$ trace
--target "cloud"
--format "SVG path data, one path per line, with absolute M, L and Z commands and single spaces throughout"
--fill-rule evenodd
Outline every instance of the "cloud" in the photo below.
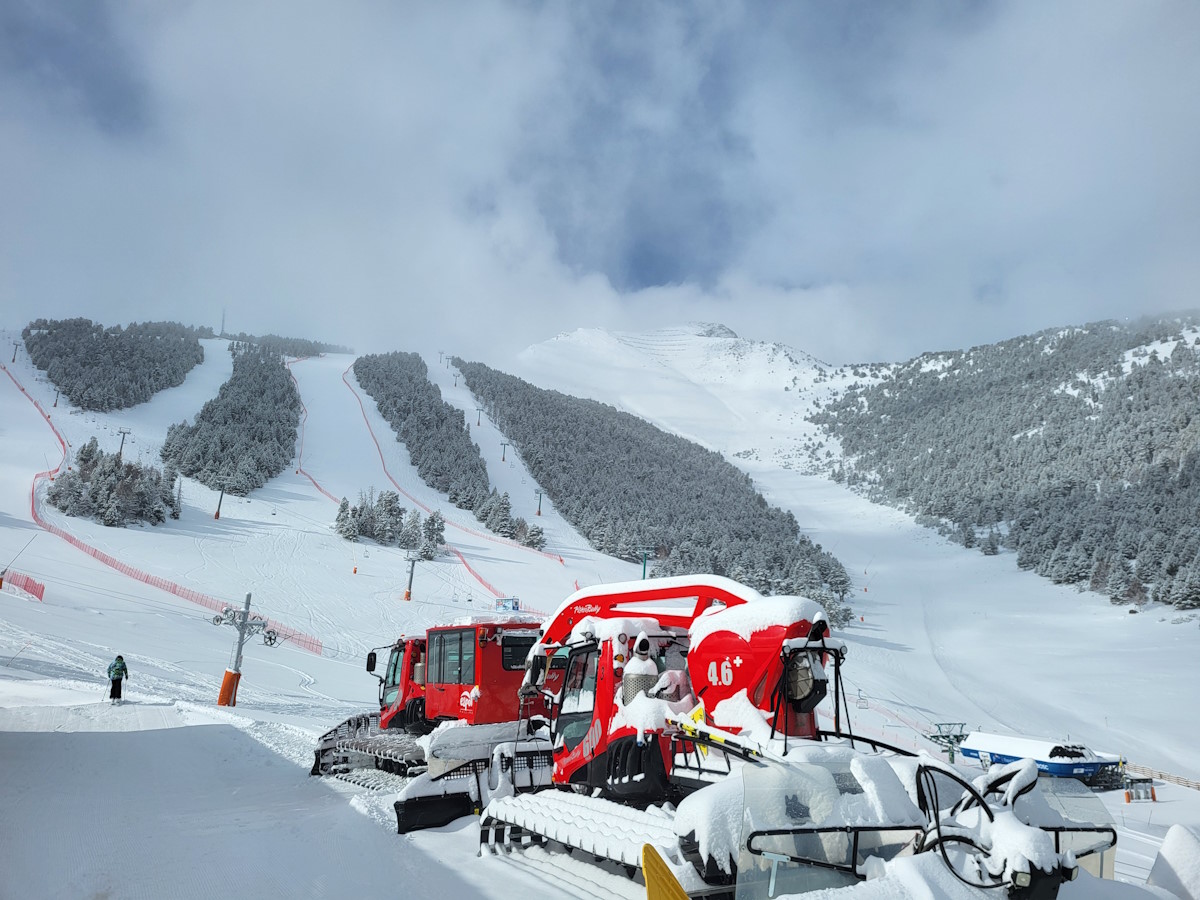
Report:
M 783 341 L 831 361 L 903 358 L 928 349 L 968 346 L 1060 324 L 1193 306 L 1200 240 L 1200 124 L 1193 86 L 1200 81 L 1197 8 L 1163 3 L 787 4 L 475 3 L 468 10 L 425 4 L 264 2 L 252 4 L 5 6 L 0 53 L 0 300 L 16 326 L 37 315 L 86 315 L 106 323 L 162 318 L 218 325 L 223 309 L 231 329 L 323 337 L 364 350 L 437 348 L 501 364 L 508 354 L 564 330 L 593 325 L 630 330 L 701 319 L 721 321 L 748 337 Z
M 46 4 L 15 0 L 0 7 L 0 70 L 6 82 L 18 83 L 31 99 L 62 114 L 81 117 L 100 130 L 114 136 L 143 129 L 148 111 L 145 85 L 136 78 L 128 49 L 113 28 L 113 22 L 104 3 L 72 2 Z

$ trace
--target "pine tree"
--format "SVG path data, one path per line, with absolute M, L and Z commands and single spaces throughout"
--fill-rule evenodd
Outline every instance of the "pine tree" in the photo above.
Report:
M 983 554 L 989 556 L 997 555 L 999 551 L 999 541 L 996 530 L 992 529 L 988 533 L 981 544 L 980 549 Z
M 835 567 L 831 567 L 827 577 L 827 583 L 831 592 L 838 597 L 839 601 L 844 601 L 845 596 L 851 590 L 851 581 L 843 566 L 839 562 Z
M 124 525 L 124 519 L 122 514 L 118 497 L 114 493 L 108 497 L 107 505 L 101 518 L 102 524 L 109 527 L 119 527 Z
M 975 547 L 977 543 L 977 539 L 974 527 L 968 522 L 963 522 L 960 527 L 960 537 L 963 547 L 967 549 L 971 549 Z
M 178 477 L 178 470 L 174 463 L 169 462 L 164 466 L 161 483 L 161 494 L 163 502 L 166 506 L 170 507 L 174 505 L 176 497 L 175 485 Z
M 546 543 L 543 528 L 539 525 L 535 523 L 529 525 L 526 537 L 524 542 L 526 546 L 539 550 L 544 550 Z
M 500 500 L 499 492 L 494 488 L 475 506 L 474 511 L 475 517 L 480 521 L 486 524 Z
M 408 513 L 398 537 L 399 546 L 404 549 L 417 550 L 421 547 L 422 540 L 421 517 L 418 511 L 413 510 Z
M 347 498 L 342 498 L 335 521 L 335 532 L 346 540 L 357 541 L 358 535 L 358 528 Z
M 426 518 L 422 526 L 423 535 L 425 543 L 431 545 L 436 548 L 445 542 L 444 533 L 445 522 L 443 516 L 435 510 Z
M 374 538 L 376 530 L 374 489 L 372 486 L 367 493 L 360 491 L 358 504 L 355 508 L 357 512 L 355 519 L 357 532 L 359 536 Z
M 485 525 L 492 531 L 504 537 L 512 538 L 514 531 L 511 515 L 511 503 L 508 493 L 504 492 L 494 504 L 488 516 Z
M 85 469 L 89 471 L 93 464 L 101 454 L 99 450 L 97 438 L 93 435 L 84 445 L 80 447 L 76 454 L 76 463 L 82 474 Z

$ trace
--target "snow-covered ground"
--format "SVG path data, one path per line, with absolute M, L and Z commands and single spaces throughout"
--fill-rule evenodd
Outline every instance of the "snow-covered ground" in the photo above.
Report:
M 248 499 L 225 497 L 216 521 L 217 494 L 189 480 L 181 519 L 155 528 L 108 529 L 38 506 L 43 518 L 133 568 L 238 605 L 251 592 L 254 609 L 324 643 L 319 656 L 292 644 L 247 646 L 237 708 L 217 708 L 214 701 L 232 650 L 233 629 L 212 626 L 212 612 L 116 571 L 34 524 L 29 503 L 36 473 L 56 467 L 63 456 L 52 430 L 28 398 L 37 399 L 72 448 L 96 434 L 106 451 L 130 429 L 124 453 L 154 463 L 167 425 L 193 416 L 231 371 L 222 342 L 213 341 L 187 381 L 138 408 L 108 415 L 71 412 L 19 350 L 0 381 L 0 563 L 46 584 L 42 603 L 6 585 L 0 596 L 0 778 L 7 809 L 0 827 L 0 896 L 338 897 L 403 890 L 491 898 L 535 891 L 544 896 L 639 896 L 643 888 L 574 860 L 541 856 L 477 858 L 478 826 L 469 820 L 413 836 L 397 837 L 388 798 L 307 777 L 315 736 L 345 717 L 374 707 L 377 682 L 362 670 L 366 650 L 439 621 L 487 609 L 496 596 L 518 596 L 527 607 L 549 611 L 578 586 L 640 577 L 640 567 L 598 555 L 541 499 L 549 554 L 532 552 L 497 539 L 420 482 L 401 447 L 347 370 L 352 358 L 331 356 L 292 364 L 307 414 L 297 464 Z M 688 371 L 721 358 L 685 331 L 671 348 L 626 339 L 622 366 L 605 367 L 612 346 L 576 344 L 539 371 L 515 372 L 543 386 L 596 396 L 723 451 L 749 470 L 770 501 L 793 511 L 804 530 L 843 560 L 857 581 L 847 671 L 857 731 L 928 749 L 923 736 L 937 721 L 1076 741 L 1194 779 L 1200 776 L 1199 725 L 1189 713 L 1200 672 L 1197 626 L 1153 610 L 1137 615 L 1018 571 L 1009 555 L 987 558 L 944 542 L 898 513 L 873 506 L 834 484 L 785 465 L 809 434 L 786 429 L 812 400 L 793 371 L 778 380 L 769 367 L 803 363 L 768 354 L 743 358 L 737 381 L 688 377 Z M 416 566 L 411 603 L 402 600 L 409 569 L 401 551 L 342 541 L 331 532 L 335 501 L 371 487 L 404 491 L 402 503 L 440 509 L 454 553 Z M 1169 823 L 1200 824 L 1200 798 L 1188 789 L 1162 784 L 1158 804 L 1124 804 L 1109 796 L 1121 834 L 1118 874 L 1143 879 Z M 538 487 L 447 365 L 425 355 L 446 400 L 463 408 L 497 487 L 511 495 L 514 514 L 535 520 Z M 119 651 L 132 669 L 126 706 L 102 703 L 105 666 Z M 638 392 L 638 351 L 655 373 L 655 391 Z M 739 394 L 775 405 L 769 417 L 740 404 Z M 0 332 L 0 347 L 12 348 L 20 338 Z

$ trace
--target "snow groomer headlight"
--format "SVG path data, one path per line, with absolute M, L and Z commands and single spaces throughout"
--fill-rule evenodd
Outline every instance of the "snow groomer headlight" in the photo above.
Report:
M 797 713 L 807 713 L 814 709 L 826 695 L 828 687 L 828 678 L 821 661 L 821 649 L 803 647 L 792 650 L 788 655 L 785 672 L 785 697 Z M 815 624 L 808 638 L 809 642 L 821 640 L 827 630 L 826 624 L 822 621 Z

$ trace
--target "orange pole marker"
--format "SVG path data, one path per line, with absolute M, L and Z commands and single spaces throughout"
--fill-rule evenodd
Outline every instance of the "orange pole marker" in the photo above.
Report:
M 218 705 L 231 707 L 236 706 L 236 695 L 238 686 L 240 682 L 241 673 L 231 671 L 227 669 L 224 674 L 218 700 Z

